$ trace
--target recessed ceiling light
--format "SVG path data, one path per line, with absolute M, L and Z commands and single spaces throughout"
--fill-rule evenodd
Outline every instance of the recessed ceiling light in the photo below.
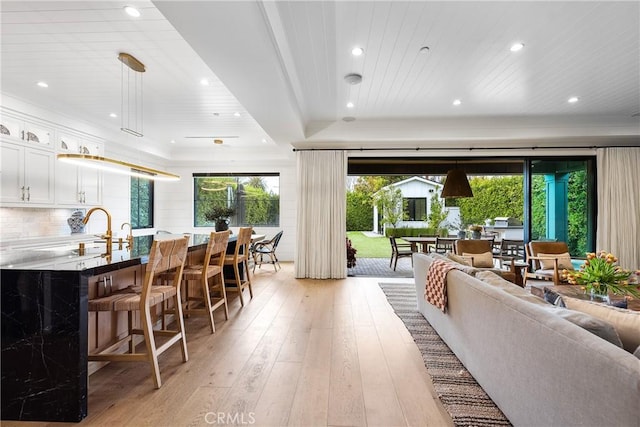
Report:
M 209 86 L 209 81 L 205 78 L 204 78 L 200 80 L 200 84 L 204 86 Z
M 170 142 L 171 144 L 175 144 L 175 140 L 172 139 Z
M 239 112 L 235 112 L 232 114 L 236 117 L 240 117 L 240 113 Z
M 215 112 L 212 114 L 217 117 L 219 116 L 219 113 Z
M 347 108 L 354 108 L 354 104 L 351 102 L 349 102 L 346 104 Z
M 453 105 L 456 106 L 457 106 L 461 105 L 461 101 L 460 99 L 456 99 L 453 101 Z
M 424 53 L 428 53 L 430 49 L 428 46 L 422 46 L 419 51 L 419 52 Z
M 126 6 L 125 5 L 124 10 L 128 15 L 132 17 L 136 17 L 136 18 L 141 16 L 141 14 L 139 10 L 132 6 Z
M 364 53 L 364 49 L 360 47 L 354 47 L 351 52 L 353 56 L 360 56 Z
M 118 117 L 116 113 L 110 113 L 109 116 L 113 118 L 117 118 Z
M 39 81 L 38 83 L 37 81 L 37 86 L 44 88 L 48 88 L 48 84 L 47 83 L 43 81 Z
M 567 102 L 570 103 L 577 103 L 579 100 L 579 98 L 575 96 L 573 96 L 569 98 Z
M 267 140 L 264 138 L 262 138 L 261 142 L 263 143 L 267 143 Z
M 511 53 L 512 52 L 516 52 L 522 50 L 524 46 L 524 44 L 520 42 L 516 42 L 518 43 L 514 43 L 510 48 Z

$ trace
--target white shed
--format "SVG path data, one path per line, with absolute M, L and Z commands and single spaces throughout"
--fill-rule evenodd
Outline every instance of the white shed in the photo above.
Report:
M 402 194 L 403 200 L 407 201 L 407 210 L 408 220 L 398 222 L 398 227 L 413 228 L 426 228 L 428 225 L 426 219 L 431 207 L 431 199 L 433 195 L 441 192 L 443 185 L 434 181 L 428 180 L 421 177 L 416 176 L 391 184 L 385 188 L 399 188 Z M 384 234 L 384 228 L 388 225 L 379 223 L 379 213 L 377 207 L 374 205 L 373 216 L 373 231 L 380 234 Z M 459 222 L 459 208 L 447 208 L 449 214 L 446 222 L 453 223 Z M 440 201 L 444 204 L 443 199 Z M 401 209 L 400 205 L 397 209 Z

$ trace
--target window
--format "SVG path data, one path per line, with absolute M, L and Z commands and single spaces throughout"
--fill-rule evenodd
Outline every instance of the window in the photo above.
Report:
M 405 217 L 410 221 L 422 221 L 426 216 L 426 198 L 405 198 L 403 204 L 405 207 Z
M 215 220 L 207 219 L 206 214 L 214 207 L 232 208 L 234 213 L 229 217 L 229 226 L 264 226 L 275 227 L 279 226 L 279 174 L 194 174 L 194 227 L 214 227 Z
M 132 229 L 136 229 L 153 228 L 153 199 L 154 189 L 153 180 L 136 177 L 131 177 L 131 223 Z

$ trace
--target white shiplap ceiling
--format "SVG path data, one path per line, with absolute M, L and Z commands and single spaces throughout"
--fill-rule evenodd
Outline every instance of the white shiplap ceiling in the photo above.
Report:
M 120 108 L 120 63 L 115 59 L 119 51 L 129 52 L 146 64 L 144 120 L 145 142 L 169 158 L 188 159 L 216 157 L 222 152 L 207 140 L 185 139 L 185 136 L 238 135 L 225 143 L 227 156 L 239 153 L 234 148 L 287 156 L 291 147 L 368 147 L 526 144 L 530 145 L 581 144 L 581 136 L 591 144 L 640 144 L 640 97 L 640 2 L 483 2 L 315 1 L 272 2 L 162 1 L 130 3 L 142 10 L 141 18 L 131 19 L 122 12 L 123 2 L 2 2 L 2 92 L 109 127 L 120 127 L 107 114 Z M 342 78 L 349 73 L 362 73 L 362 84 L 349 86 Z M 524 49 L 514 54 L 508 48 L 516 41 L 524 42 Z M 350 52 L 353 46 L 363 46 L 365 55 L 353 57 Z M 51 86 L 44 92 L 34 84 L 45 79 Z M 569 96 L 579 96 L 579 103 L 567 104 Z M 206 88 L 198 82 L 205 77 L 212 83 Z M 452 106 L 453 99 L 461 99 L 461 106 Z M 355 122 L 342 121 L 345 116 L 355 117 Z

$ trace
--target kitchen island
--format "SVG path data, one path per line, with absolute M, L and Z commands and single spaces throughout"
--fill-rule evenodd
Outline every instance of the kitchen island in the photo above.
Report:
M 87 415 L 88 349 L 106 345 L 120 333 L 117 320 L 101 319 L 97 316 L 111 316 L 111 313 L 88 313 L 88 299 L 97 295 L 140 282 L 144 276 L 144 268 L 153 239 L 176 237 L 168 235 L 154 236 L 135 236 L 132 250 L 114 243 L 111 255 L 106 255 L 104 243 L 89 247 L 71 249 L 69 245 L 40 250 L 26 249 L 6 251 L 0 255 L 1 281 L 1 311 L 2 351 L 1 355 L 2 419 L 28 421 L 80 421 Z M 188 262 L 196 262 L 202 259 L 209 235 L 197 234 L 190 237 Z M 232 235 L 229 242 L 235 242 L 236 236 Z

